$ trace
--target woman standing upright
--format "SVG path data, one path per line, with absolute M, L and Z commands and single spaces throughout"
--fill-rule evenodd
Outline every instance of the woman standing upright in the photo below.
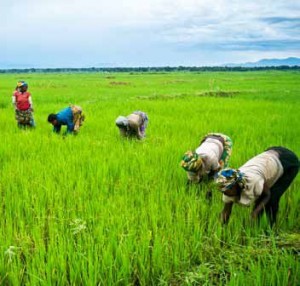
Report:
M 31 94 L 27 91 L 28 89 L 28 84 L 24 81 L 18 81 L 16 89 L 14 93 L 13 92 L 12 101 L 13 105 L 14 105 L 17 123 L 19 128 L 28 126 L 29 127 L 34 127 L 35 125 L 33 117 L 33 106 Z

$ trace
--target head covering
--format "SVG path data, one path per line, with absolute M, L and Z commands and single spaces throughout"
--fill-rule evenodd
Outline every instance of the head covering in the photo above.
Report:
M 225 192 L 226 190 L 231 189 L 236 183 L 242 190 L 245 186 L 246 182 L 244 174 L 237 170 L 229 168 L 226 168 L 217 173 L 215 181 L 221 191 L 221 192 Z
M 199 171 L 202 165 L 202 160 L 200 156 L 195 152 L 189 151 L 187 151 L 184 155 L 181 162 L 181 166 L 187 171 L 191 172 L 195 172 Z
M 115 122 L 118 127 L 127 127 L 128 125 L 128 120 L 127 118 L 123 116 L 119 116 L 116 120 Z
M 28 87 L 28 84 L 24 81 L 19 81 L 18 83 L 17 81 L 17 86 L 18 88 L 23 87 Z

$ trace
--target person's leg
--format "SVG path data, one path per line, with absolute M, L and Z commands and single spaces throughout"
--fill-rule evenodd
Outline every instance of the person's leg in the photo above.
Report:
M 288 168 L 284 173 L 271 189 L 271 197 L 265 208 L 267 216 L 272 227 L 276 220 L 277 214 L 279 207 L 279 202 L 281 197 L 288 188 L 296 176 L 299 170 L 298 166 Z
M 25 129 L 28 125 L 29 123 L 29 119 L 27 111 L 23 111 L 19 110 L 18 113 L 18 127 L 21 128 Z
M 296 176 L 299 170 L 299 161 L 296 155 L 291 151 L 283 147 L 272 147 L 266 150 L 272 150 L 276 151 L 279 155 L 279 159 L 281 163 L 284 170 L 284 173 L 272 187 L 270 191 L 271 191 L 271 197 L 265 208 L 267 216 L 272 227 L 276 220 L 277 214 L 279 207 L 279 202 L 281 197 L 288 188 Z
M 15 112 L 15 120 L 16 118 L 18 128 L 21 128 L 22 127 L 21 120 L 21 116 L 19 110 L 16 109 Z

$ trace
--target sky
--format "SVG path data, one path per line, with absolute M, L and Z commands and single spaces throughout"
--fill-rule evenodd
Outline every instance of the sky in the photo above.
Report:
M 162 0 L 0 0 L 0 68 L 33 68 L 78 67 L 194 66 L 211 66 L 235 63 L 253 62 L 266 58 L 300 57 L 300 1 L 290 0 Z

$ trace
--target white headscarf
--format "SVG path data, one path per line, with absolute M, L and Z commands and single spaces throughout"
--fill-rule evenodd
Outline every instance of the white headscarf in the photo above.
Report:
M 127 118 L 123 116 L 119 116 L 116 120 L 115 122 L 118 127 L 127 127 L 128 125 L 128 120 Z

